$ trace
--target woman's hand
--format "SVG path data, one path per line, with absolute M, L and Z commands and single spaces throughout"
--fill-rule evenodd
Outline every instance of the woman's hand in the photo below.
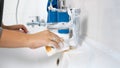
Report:
M 55 34 L 51 32 L 48 30 L 47 30 L 33 34 L 23 34 L 25 33 L 29 32 L 28 31 L 24 25 L 18 25 L 6 26 L 2 25 L 3 29 L 4 27 L 2 38 L 3 42 L 0 43 L 5 45 L 7 46 L 0 46 L 3 47 L 12 47 L 10 48 L 15 47 L 13 48 L 22 47 L 28 47 L 33 49 L 38 48 L 44 46 L 52 46 L 58 48 L 59 48 L 59 43 L 61 43 L 64 41 L 62 39 Z M 10 30 L 15 30 L 20 31 L 20 28 L 24 33 L 13 31 Z M 4 30 L 7 29 L 9 30 Z M 13 38 L 12 40 L 10 39 Z
M 28 46 L 33 49 L 44 46 L 48 46 L 53 45 L 57 48 L 59 48 L 59 43 L 62 43 L 63 40 L 59 37 L 53 33 L 48 30 L 47 30 L 34 34 L 30 35 L 30 40 L 29 41 L 31 46 Z
M 20 31 L 24 33 L 27 33 L 28 32 L 27 28 L 23 25 L 22 24 L 18 24 L 18 25 L 7 26 L 3 25 L 1 26 L 5 29 L 12 30 Z

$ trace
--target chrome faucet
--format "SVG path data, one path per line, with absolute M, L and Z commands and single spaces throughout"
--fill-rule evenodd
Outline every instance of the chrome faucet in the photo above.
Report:
M 38 25 L 40 27 L 41 26 L 45 26 L 46 25 L 44 20 L 40 20 L 39 16 L 35 16 L 35 20 L 31 20 L 33 21 L 27 23 L 28 27 L 29 26 L 35 27 L 33 26 Z

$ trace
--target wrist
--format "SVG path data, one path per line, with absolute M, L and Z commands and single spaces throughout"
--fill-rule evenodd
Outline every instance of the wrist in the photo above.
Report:
M 35 45 L 34 34 L 29 34 L 26 36 L 27 40 L 26 47 L 33 49 L 34 45 Z M 37 41 L 37 40 L 36 39 L 36 41 Z

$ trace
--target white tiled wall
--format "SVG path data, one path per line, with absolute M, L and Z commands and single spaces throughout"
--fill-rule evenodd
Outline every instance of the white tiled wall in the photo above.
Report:
M 19 24 L 23 24 L 27 23 L 30 17 L 39 16 L 40 16 L 41 19 L 45 19 L 46 22 L 47 18 L 47 10 L 46 12 L 47 6 L 46 8 L 47 4 L 47 0 L 33 0 L 35 1 L 31 0 L 19 0 L 19 5 L 18 10 L 17 14 L 18 12 L 18 22 Z M 9 0 L 5 0 L 4 12 L 4 16 L 3 20 L 5 24 L 13 24 L 11 23 L 16 24 L 16 8 L 18 0 L 14 0 L 10 1 Z
M 119 31 L 120 27 L 119 28 L 120 24 L 120 12 L 119 14 L 120 10 L 120 0 L 85 0 L 85 7 L 88 13 L 88 23 L 87 27 L 88 25 L 87 33 L 88 37 L 89 37 L 100 42 L 104 44 L 106 44 L 106 46 L 111 48 L 113 50 L 120 52 L 120 45 L 119 47 L 120 43 L 119 41 L 120 39 L 120 29 Z

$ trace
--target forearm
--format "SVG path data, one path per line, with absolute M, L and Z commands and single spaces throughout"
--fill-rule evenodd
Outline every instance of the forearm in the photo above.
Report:
M 2 28 L 7 29 L 9 28 L 2 23 L 1 26 Z
M 11 26 L 7 26 L 2 23 L 1 26 L 3 29 L 10 29 Z
M 29 47 L 29 43 L 30 45 L 29 40 L 29 35 L 27 34 L 15 31 L 3 29 L 0 41 L 0 47 L 5 48 L 16 48 L 25 47 Z

